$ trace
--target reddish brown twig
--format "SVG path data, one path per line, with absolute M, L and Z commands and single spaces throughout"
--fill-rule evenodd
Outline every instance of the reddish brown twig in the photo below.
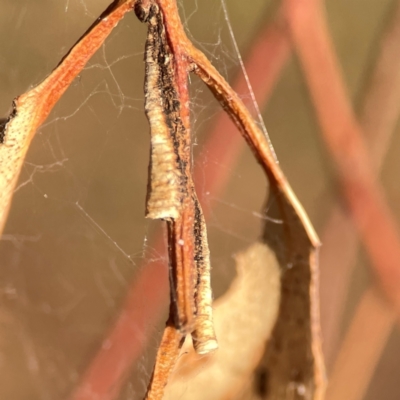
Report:
M 147 394 L 145 399 L 152 400 L 162 400 L 164 394 L 164 390 L 168 380 L 168 377 L 171 373 L 176 363 L 181 348 L 183 343 L 184 337 L 175 327 L 173 321 L 169 321 L 165 330 L 159 348 L 153 373 L 149 383 Z
M 364 397 L 375 367 L 379 361 L 381 355 L 396 319 L 396 314 L 391 311 L 389 306 L 375 292 L 370 289 L 363 294 L 350 325 L 333 368 L 327 394 L 329 400 L 340 400 L 344 396 L 352 400 L 359 400 Z M 390 26 L 386 29 L 380 48 L 378 63 L 373 73 L 370 85 L 366 93 L 366 99 L 363 105 L 361 120 L 371 151 L 371 160 L 375 167 L 379 170 L 400 112 L 400 55 L 397 50 L 400 43 L 400 2 L 397 2 Z M 339 291 L 335 297 L 334 311 L 338 310 L 331 319 L 331 327 L 332 331 L 327 338 L 330 342 L 329 350 L 333 353 L 339 329 L 335 324 L 339 318 L 340 309 L 344 307 L 341 293 L 345 293 L 348 286 L 349 278 L 338 285 Z M 357 380 L 348 380 L 354 370 L 357 374 Z

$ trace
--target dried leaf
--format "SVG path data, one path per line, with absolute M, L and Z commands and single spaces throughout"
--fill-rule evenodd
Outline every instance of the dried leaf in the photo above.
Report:
M 318 266 L 317 262 L 318 250 L 311 242 L 302 222 L 292 206 L 278 190 L 272 192 L 265 211 L 268 216 L 264 230 L 264 241 L 273 249 L 279 262 L 281 273 L 281 302 L 277 321 L 261 362 L 257 370 L 256 383 L 253 389 L 253 399 L 281 400 L 285 399 L 296 400 L 319 400 L 323 398 L 325 387 L 325 373 L 320 345 L 319 324 L 319 308 L 317 287 L 318 281 Z

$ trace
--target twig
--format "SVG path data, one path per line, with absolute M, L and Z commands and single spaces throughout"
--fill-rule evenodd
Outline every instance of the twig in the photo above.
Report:
M 252 150 L 256 158 L 273 184 L 277 186 L 283 193 L 287 200 L 292 206 L 302 223 L 309 237 L 310 242 L 314 247 L 319 247 L 319 240 L 304 210 L 298 201 L 291 188 L 278 165 L 272 145 L 268 137 L 265 136 L 257 126 L 248 111 L 239 97 L 210 63 L 203 54 L 188 43 L 188 55 L 196 65 L 194 70 L 207 85 L 232 119 L 239 129 Z
M 390 11 L 390 20 L 388 26 L 385 30 L 379 50 L 378 58 L 378 62 L 371 78 L 361 110 L 360 122 L 364 130 L 366 140 L 369 145 L 371 157 L 370 160 L 376 171 L 379 171 L 382 165 L 400 114 L 400 52 L 398 51 L 400 43 L 400 1 L 396 1 L 393 7 Z
M 396 315 L 387 304 L 374 289 L 368 289 L 364 294 L 358 306 L 350 328 L 342 345 L 335 364 L 328 386 L 326 400 L 359 400 L 363 399 L 374 371 L 375 367 L 379 360 L 382 352 L 391 332 Z
M 168 379 L 176 363 L 181 348 L 183 343 L 184 337 L 175 327 L 174 321 L 170 321 L 167 325 L 162 338 L 157 355 L 154 371 L 150 380 L 147 393 L 145 399 L 148 400 L 162 400 Z
M 159 320 L 162 312 L 168 301 L 168 273 L 165 260 L 159 259 L 152 262 L 147 262 L 142 268 L 139 275 L 133 282 L 128 291 L 125 301 L 114 325 L 103 341 L 102 345 L 82 376 L 78 386 L 71 396 L 69 400 L 90 400 L 96 396 L 104 400 L 117 399 L 125 378 L 134 361 L 140 357 L 149 340 L 155 325 Z M 154 245 L 155 251 L 159 254 L 165 254 L 164 241 L 161 235 Z

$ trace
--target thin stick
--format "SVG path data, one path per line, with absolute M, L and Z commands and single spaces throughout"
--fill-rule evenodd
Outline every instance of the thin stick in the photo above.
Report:
M 195 304 L 194 299 L 196 275 L 194 259 L 195 240 L 192 225 L 194 217 L 190 164 L 190 127 L 187 115 L 188 94 L 184 76 L 187 66 L 180 54 L 175 53 L 172 43 L 165 26 L 163 15 L 158 6 L 152 2 L 139 1 L 136 5 L 135 11 L 140 20 L 148 24 L 148 31 L 145 55 L 145 109 L 150 127 L 151 144 L 148 191 L 146 205 L 146 217 L 154 219 L 163 219 L 167 221 L 168 231 L 168 241 L 172 311 L 171 321 L 175 321 L 175 326 L 185 334 L 191 332 L 194 321 Z
M 364 130 L 366 140 L 369 145 L 371 157 L 370 160 L 376 171 L 380 170 L 386 154 L 400 114 L 400 52 L 398 51 L 400 44 L 400 1 L 396 1 L 393 7 L 390 11 L 390 20 L 388 25 L 385 29 L 379 49 L 378 60 L 377 64 L 371 77 L 370 83 L 365 94 L 365 99 L 362 106 L 361 113 L 360 122 Z
M 165 386 L 166 386 L 170 375 L 176 363 L 181 348 L 183 343 L 184 337 L 175 327 L 173 321 L 170 321 L 166 327 L 158 351 L 154 370 L 150 381 L 145 399 L 148 400 L 162 400 L 164 393 Z
M 361 300 L 358 305 L 349 330 L 339 352 L 328 386 L 326 400 L 359 400 L 363 399 L 376 366 L 391 332 L 396 315 L 387 304 L 374 289 L 368 289 L 363 295 Z

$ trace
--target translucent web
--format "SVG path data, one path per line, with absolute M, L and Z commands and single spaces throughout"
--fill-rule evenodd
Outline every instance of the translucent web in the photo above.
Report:
M 241 70 L 245 79 L 253 105 L 257 113 L 258 120 L 261 127 L 267 137 L 268 135 L 266 127 L 258 104 L 248 75 L 238 46 L 232 26 L 230 21 L 228 12 L 225 0 L 221 0 L 221 3 L 225 18 L 236 54 L 240 65 Z

